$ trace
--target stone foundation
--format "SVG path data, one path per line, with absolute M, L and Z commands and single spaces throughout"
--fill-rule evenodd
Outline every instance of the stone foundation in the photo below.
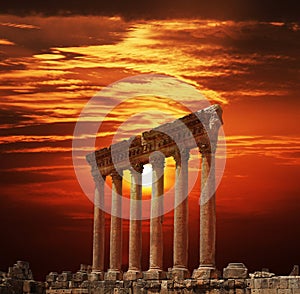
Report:
M 173 277 L 170 271 L 164 279 L 147 279 L 148 277 L 133 281 L 129 280 L 96 280 L 92 279 L 92 272 L 84 276 L 85 280 L 77 288 L 73 282 L 74 275 L 69 280 L 65 287 L 58 289 L 56 282 L 47 282 L 47 287 L 46 294 L 106 294 L 111 293 L 115 294 L 119 293 L 126 294 L 170 294 L 181 293 L 220 294 L 300 294 L 300 276 L 275 276 L 275 274 L 264 271 L 259 271 L 249 275 L 247 269 L 242 263 L 233 263 L 228 265 L 223 271 L 223 276 L 218 278 L 186 279 L 178 279 L 178 276 Z

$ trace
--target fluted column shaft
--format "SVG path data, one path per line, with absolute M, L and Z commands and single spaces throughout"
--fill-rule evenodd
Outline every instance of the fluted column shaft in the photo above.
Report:
M 162 229 L 163 215 L 163 204 L 164 182 L 164 156 L 158 154 L 150 158 L 150 162 L 152 165 L 152 194 L 151 209 L 150 232 L 150 253 L 149 270 L 163 270 L 163 233 Z
M 177 152 L 174 157 L 176 164 L 175 192 L 175 198 L 174 221 L 174 233 L 173 256 L 173 270 L 178 269 L 187 269 L 188 263 L 188 196 L 188 168 L 189 150 L 182 150 L 181 152 Z
M 137 170 L 133 169 L 131 171 L 131 178 L 130 201 L 130 219 L 129 242 L 129 266 L 128 271 L 134 271 L 141 272 L 141 264 L 142 242 L 142 226 L 141 228 L 142 223 L 141 219 L 142 215 L 142 177 L 143 165 L 138 165 Z
M 116 171 L 111 174 L 112 180 L 112 195 L 111 218 L 110 241 L 110 266 L 109 271 L 121 272 L 122 256 L 122 220 L 121 216 L 122 212 L 122 176 Z
M 94 177 L 95 183 L 96 183 L 94 201 L 94 216 L 93 239 L 93 260 L 92 267 L 93 271 L 98 272 L 104 272 L 104 261 L 105 239 L 105 214 L 102 209 L 104 206 L 104 190 L 105 178 L 98 174 L 98 177 Z

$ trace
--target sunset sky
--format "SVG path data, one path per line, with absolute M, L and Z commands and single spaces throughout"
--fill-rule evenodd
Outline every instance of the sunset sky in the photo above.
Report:
M 87 1 L 53 1 L 46 4 L 40 1 L 20 1 L 12 0 L 0 5 L 0 123 L 0 169 L 1 193 L 0 203 L 1 241 L 0 270 L 5 270 L 17 260 L 29 260 L 36 278 L 43 279 L 49 271 L 76 270 L 81 263 L 91 264 L 93 205 L 85 195 L 77 181 L 72 164 L 72 141 L 75 124 L 84 105 L 99 91 L 117 80 L 139 74 L 154 73 L 173 76 L 196 87 L 212 104 L 217 103 L 222 106 L 227 148 L 227 160 L 224 175 L 217 191 L 217 266 L 220 270 L 230 262 L 244 262 L 251 272 L 266 267 L 278 274 L 289 274 L 294 264 L 300 264 L 300 194 L 300 134 L 299 130 L 300 84 L 300 39 L 299 4 L 291 0 L 277 5 L 271 1 L 194 1 L 156 1 L 145 4 L 141 1 L 110 1 L 106 5 Z M 139 97 L 133 97 L 134 103 L 122 104 L 116 108 L 99 134 L 98 147 L 106 147 L 121 124 L 123 137 L 146 130 L 186 114 L 186 110 L 173 103 L 167 105 L 160 97 L 150 97 L 146 101 Z M 199 266 L 199 207 L 200 183 L 198 179 L 190 194 L 190 271 Z M 172 266 L 172 211 L 165 216 L 165 269 Z M 149 222 L 145 221 L 143 232 L 143 270 L 148 268 Z M 126 269 L 128 246 L 128 222 L 124 220 L 124 264 Z M 103 102 L 103 114 L 110 103 L 120 103 L 119 96 Z M 200 109 L 202 105 L 201 101 L 187 99 L 186 103 Z M 194 149 L 191 160 L 191 169 L 197 161 L 198 154 Z M 159 109 L 169 115 L 163 116 L 152 112 Z M 175 164 L 170 160 L 167 165 L 171 167 Z M 170 183 L 174 175 L 170 172 Z

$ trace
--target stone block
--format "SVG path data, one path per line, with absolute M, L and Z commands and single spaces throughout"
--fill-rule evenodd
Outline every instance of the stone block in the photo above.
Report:
M 28 271 L 29 267 L 29 263 L 25 261 L 17 261 L 16 265 L 20 268 L 26 270 L 27 269 Z
M 271 277 L 273 278 L 269 278 L 268 281 L 268 288 L 273 289 L 278 289 L 279 287 L 279 278 L 277 277 Z
M 246 280 L 247 286 L 249 288 L 254 289 L 255 288 L 254 283 L 255 279 L 251 278 Z
M 261 288 L 263 289 L 267 289 L 269 286 L 268 279 L 266 278 L 262 278 L 261 281 Z
M 245 290 L 243 289 L 235 289 L 235 294 L 245 294 Z
M 123 273 L 121 271 L 109 270 L 107 270 L 109 271 L 105 273 L 104 279 L 107 281 L 113 281 L 122 280 L 123 276 Z
M 196 281 L 192 279 L 186 279 L 184 282 L 187 289 L 188 290 L 193 290 L 193 289 L 196 285 Z
M 288 287 L 288 278 L 284 277 L 280 277 L 279 280 L 279 289 L 287 289 Z
M 288 280 L 288 288 L 293 289 L 295 289 L 300 288 L 300 278 L 292 277 L 291 276 Z
M 167 273 L 161 270 L 151 269 L 150 270 L 143 272 L 143 278 L 146 280 L 159 280 L 166 279 L 167 275 L 165 274 Z
M 193 279 L 213 279 L 218 278 L 218 271 L 213 267 L 200 266 L 199 268 L 194 270 L 192 276 Z
M 227 289 L 234 289 L 235 287 L 235 280 L 233 279 L 227 279 L 229 280 L 225 280 L 223 284 L 224 288 Z
M 78 272 L 74 274 L 73 273 L 72 280 L 72 281 L 77 282 L 82 282 L 86 280 L 88 280 L 88 274 L 86 272 L 82 272 L 80 271 Z
M 235 279 L 246 279 L 248 275 L 248 271 L 244 264 L 242 263 L 229 263 L 229 265 L 225 268 L 223 270 L 223 278 L 226 279 L 232 278 Z
M 125 273 L 124 272 L 123 279 L 129 281 L 127 280 L 131 281 L 139 279 L 143 277 L 143 273 L 140 271 L 139 271 L 130 270 Z
M 57 276 L 57 281 L 59 282 L 63 282 L 70 281 L 72 279 L 72 275 L 71 271 L 63 271 L 62 273 Z
M 292 289 L 292 294 L 300 294 L 300 289 Z
M 277 293 L 280 294 L 292 294 L 292 290 L 290 289 L 277 289 Z
M 261 294 L 277 294 L 277 289 L 261 289 Z
M 23 284 L 23 292 L 26 293 L 32 293 L 36 292 L 35 287 L 35 281 L 31 280 L 25 280 Z
M 260 278 L 255 278 L 254 281 L 254 288 L 257 289 L 261 289 L 261 287 L 262 279 Z
M 88 280 L 92 282 L 96 281 L 100 281 L 104 280 L 104 272 L 97 271 L 93 271 L 95 272 L 90 272 L 92 273 L 88 274 Z
M 56 272 L 50 272 L 46 277 L 46 281 L 50 283 L 56 281 L 58 276 L 58 273 Z
M 169 270 L 169 274 L 168 278 L 174 280 L 184 280 L 190 277 L 190 273 L 187 269 L 183 268 L 173 268 Z

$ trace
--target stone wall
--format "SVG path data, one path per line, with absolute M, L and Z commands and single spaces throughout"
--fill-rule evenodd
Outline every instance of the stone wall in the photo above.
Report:
M 75 274 L 71 275 L 64 272 L 60 275 L 51 273 L 47 276 L 47 294 L 106 294 L 110 293 L 117 294 L 159 294 L 191 293 L 210 294 L 300 294 L 300 277 L 297 271 L 290 276 L 275 276 L 275 274 L 264 271 L 256 272 L 252 274 L 248 274 L 247 268 L 243 264 L 237 263 L 233 263 L 223 270 L 223 274 L 219 278 L 211 279 L 197 279 L 174 280 L 170 279 L 162 280 L 149 280 L 139 279 L 136 281 L 127 281 L 97 280 L 97 274 L 82 269 Z M 60 284 L 62 278 L 64 283 Z

